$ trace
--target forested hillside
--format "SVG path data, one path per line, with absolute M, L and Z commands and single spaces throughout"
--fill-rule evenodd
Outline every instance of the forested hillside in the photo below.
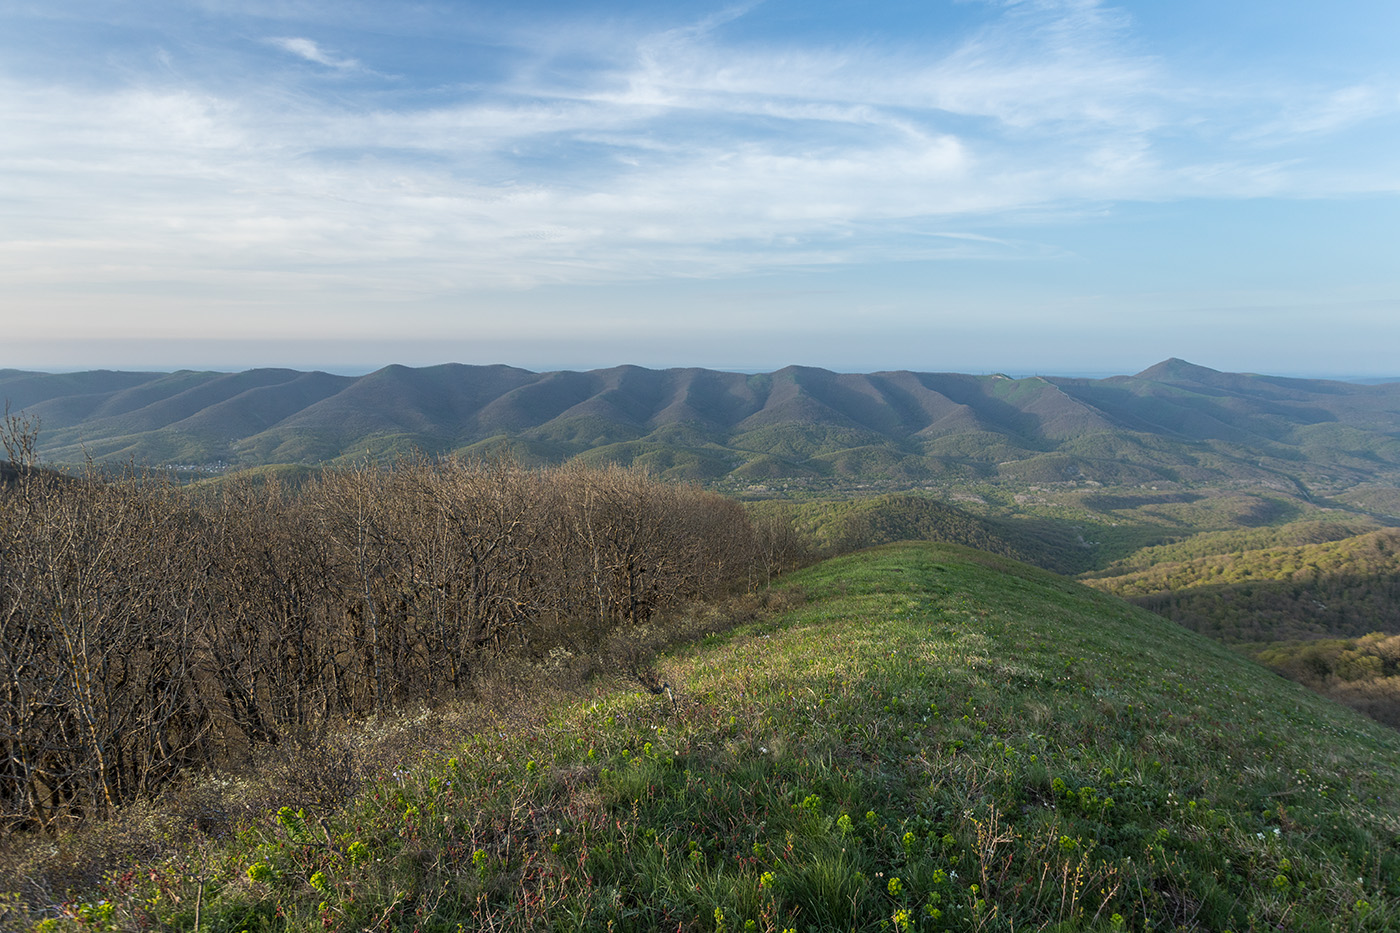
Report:
M 1141 571 L 1113 575 L 1111 570 L 1090 576 L 1086 582 L 1135 601 L 1191 627 L 1230 641 L 1257 641 L 1264 632 L 1278 639 L 1326 635 L 1360 635 L 1372 630 L 1400 630 L 1400 530 L 1388 529 L 1317 544 L 1232 551 L 1181 561 L 1164 561 Z M 1232 608 L 1229 617 L 1223 613 L 1226 603 Z
M 43 458 L 54 462 L 127 461 L 213 471 L 275 463 L 347 462 L 408 452 L 483 454 L 505 452 L 526 463 L 556 463 L 574 457 L 647 467 L 659 476 L 742 487 L 775 483 L 812 487 L 877 483 L 898 487 L 994 480 L 1012 483 L 1094 482 L 1107 485 L 1248 483 L 1303 495 L 1339 495 L 1400 476 L 1400 383 L 1369 385 L 1222 373 L 1172 359 L 1136 375 L 1099 379 L 903 372 L 849 374 L 802 367 L 755 375 L 697 369 L 649 370 L 633 366 L 587 372 L 534 373 L 505 366 L 388 367 L 360 378 L 290 371 L 50 374 L 0 370 L 0 399 L 43 425 Z
M 992 554 L 1005 556 L 1061 573 L 1075 573 L 1092 558 L 1070 528 L 1051 522 L 1015 521 L 973 514 L 930 497 L 904 493 L 831 500 L 769 500 L 750 503 L 750 513 L 787 529 L 805 551 L 828 556 L 899 541 L 926 541 L 959 544 Z

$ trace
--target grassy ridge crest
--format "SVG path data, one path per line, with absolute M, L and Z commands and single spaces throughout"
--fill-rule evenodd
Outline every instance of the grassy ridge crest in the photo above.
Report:
M 615 681 L 522 727 L 481 730 L 465 746 L 408 764 L 343 810 L 319 814 L 289 807 L 243 826 L 236 839 L 116 876 L 105 892 L 51 913 L 46 929 L 152 924 L 174 929 L 237 930 L 756 930 L 1388 930 L 1400 924 L 1400 737 L 1265 671 L 1216 644 L 1104 594 L 1014 561 L 946 544 L 904 544 L 834 559 L 791 576 L 785 586 L 806 595 L 799 609 L 683 648 L 658 662 L 657 674 L 674 686 L 675 702 Z

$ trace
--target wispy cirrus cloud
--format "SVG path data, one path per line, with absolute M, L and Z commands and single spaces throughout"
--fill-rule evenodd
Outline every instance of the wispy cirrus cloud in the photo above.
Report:
M 765 6 L 733 6 L 673 23 L 542 30 L 534 22 L 494 35 L 492 72 L 455 49 L 442 49 L 437 72 L 387 80 L 389 48 L 351 42 L 356 58 L 304 36 L 332 18 L 327 5 L 313 22 L 252 20 L 245 35 L 284 34 L 222 49 L 235 66 L 205 81 L 172 64 L 98 93 L 0 70 L 0 193 L 11 210 L 0 235 L 0 281 L 78 307 L 75 290 L 182 291 L 272 303 L 290 295 L 396 303 L 445 300 L 481 289 L 721 278 L 771 271 L 908 261 L 1045 259 L 1073 252 L 1038 236 L 1036 224 L 1017 236 L 990 235 L 988 228 L 1025 215 L 1076 217 L 1116 202 L 1321 195 L 1369 176 L 1289 148 L 1299 133 L 1323 140 L 1395 108 L 1382 83 L 1311 86 L 1290 111 L 1276 86 L 1211 86 L 1136 39 L 1131 18 L 1105 2 L 1026 0 L 978 5 L 986 13 L 936 43 L 898 35 L 808 38 L 744 31 Z M 333 72 L 334 94 L 320 68 L 260 68 L 286 55 Z
M 339 57 L 324 49 L 314 40 L 297 37 L 271 37 L 265 40 L 269 44 L 310 62 L 341 70 L 353 69 L 361 66 L 356 59 Z
M 1274 118 L 1244 129 L 1239 138 L 1251 141 L 1285 142 L 1302 137 L 1320 137 L 1346 131 L 1369 121 L 1400 116 L 1400 79 L 1386 84 L 1371 82 L 1327 89 L 1309 89 L 1296 94 L 1289 94 L 1277 107 L 1277 114 Z

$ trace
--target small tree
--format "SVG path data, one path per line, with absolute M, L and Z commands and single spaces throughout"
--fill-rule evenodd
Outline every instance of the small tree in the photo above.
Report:
M 6 400 L 3 420 L 0 424 L 0 445 L 4 448 L 7 461 L 16 472 L 26 471 L 38 466 L 37 441 L 39 429 L 38 421 L 28 416 L 11 412 L 9 400 Z M 14 477 L 0 476 L 6 479 Z

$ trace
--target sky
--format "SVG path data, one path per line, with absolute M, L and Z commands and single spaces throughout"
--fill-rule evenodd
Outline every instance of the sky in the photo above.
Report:
M 275 366 L 360 373 L 388 364 L 505 363 L 539 371 L 632 364 L 765 371 L 796 363 L 836 369 L 1083 374 L 1133 373 L 1169 356 L 1228 371 L 1330 376 L 1400 376 L 1400 5 L 1391 0 L 1128 0 L 1026 0 L 467 2 L 426 0 L 0 0 L 0 369 L 226 369 Z

